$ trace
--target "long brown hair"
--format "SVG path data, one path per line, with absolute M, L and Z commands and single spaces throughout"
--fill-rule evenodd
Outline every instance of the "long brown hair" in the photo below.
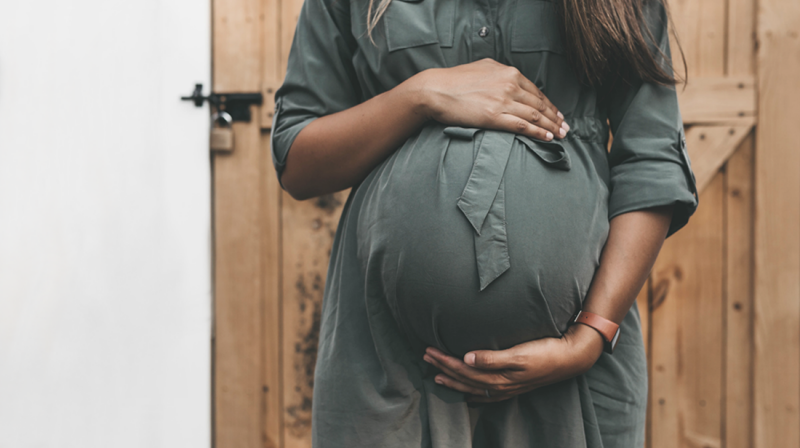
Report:
M 668 18 L 669 14 L 665 0 L 555 0 L 555 4 L 561 16 L 561 29 L 564 35 L 568 58 L 582 78 L 591 85 L 600 85 L 610 76 L 627 80 L 636 77 L 644 81 L 665 85 L 673 85 L 687 76 L 677 77 L 673 74 L 671 61 L 660 49 L 655 56 L 648 47 L 648 43 L 658 48 L 658 44 L 646 23 L 643 12 L 644 2 L 662 2 Z M 369 0 L 367 19 L 367 29 L 371 40 L 372 31 L 392 0 L 373 0 Z M 681 56 L 685 60 L 682 49 L 678 43 Z

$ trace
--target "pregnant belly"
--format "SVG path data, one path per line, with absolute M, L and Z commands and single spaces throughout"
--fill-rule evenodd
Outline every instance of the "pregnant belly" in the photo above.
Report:
M 435 346 L 458 357 L 473 349 L 501 349 L 542 337 L 559 337 L 568 325 L 568 319 L 579 309 L 598 264 L 600 253 L 608 232 L 607 205 L 608 193 L 604 182 L 599 178 L 588 151 L 599 149 L 580 141 L 545 143 L 503 132 L 441 126 L 437 124 L 426 127 L 372 172 L 359 187 L 365 197 L 357 218 L 359 257 L 366 274 L 368 292 L 386 301 L 399 327 L 416 347 Z

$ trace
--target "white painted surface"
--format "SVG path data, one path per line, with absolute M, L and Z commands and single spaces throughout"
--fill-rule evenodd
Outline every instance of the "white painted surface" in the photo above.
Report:
M 181 94 L 189 94 L 195 82 L 210 83 L 210 2 L 193 0 L 26 0 L 0 2 L 0 448 L 41 448 L 210 447 L 210 343 L 211 321 L 210 239 L 210 165 L 207 146 L 208 111 L 178 100 Z

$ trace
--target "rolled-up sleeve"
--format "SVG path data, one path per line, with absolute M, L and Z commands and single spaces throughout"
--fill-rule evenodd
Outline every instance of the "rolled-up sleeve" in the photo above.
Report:
M 352 58 L 356 48 L 356 42 L 351 32 L 348 0 L 305 0 L 299 15 L 289 55 L 286 74 L 282 85 L 275 93 L 275 112 L 272 123 L 271 146 L 272 159 L 279 181 L 286 164 L 286 158 L 293 142 L 302 129 L 316 118 L 343 110 L 358 104 L 361 100 Z
M 671 235 L 684 226 L 697 207 L 698 201 L 695 180 L 686 149 L 686 141 L 675 87 L 659 85 L 639 81 L 621 88 L 613 96 L 608 110 L 613 140 L 609 153 L 610 180 L 609 219 L 621 214 L 646 208 L 674 204 L 673 216 L 667 236 Z M 669 58 L 670 54 L 666 13 L 660 1 L 645 2 L 644 16 L 656 43 L 662 52 Z M 651 50 L 658 60 L 663 60 L 654 44 Z M 668 65 L 663 64 L 670 73 Z

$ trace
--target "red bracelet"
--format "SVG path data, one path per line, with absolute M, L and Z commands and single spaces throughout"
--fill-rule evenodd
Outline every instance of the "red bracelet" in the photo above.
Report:
M 599 315 L 581 310 L 576 314 L 572 320 L 573 323 L 578 323 L 586 325 L 594 329 L 600 333 L 604 340 L 604 350 L 608 353 L 612 353 L 617 343 L 619 337 L 620 331 L 619 325 Z

